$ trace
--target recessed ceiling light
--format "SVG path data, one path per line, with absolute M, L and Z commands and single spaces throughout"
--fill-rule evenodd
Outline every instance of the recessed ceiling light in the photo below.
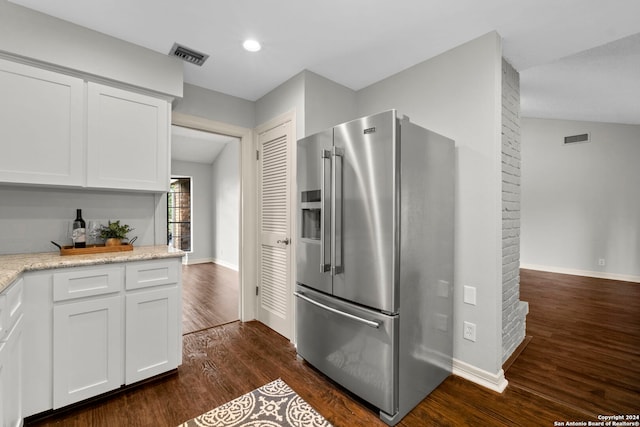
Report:
M 244 49 L 251 52 L 256 52 L 260 50 L 261 49 L 261 45 L 258 41 L 249 39 L 244 41 L 243 44 Z

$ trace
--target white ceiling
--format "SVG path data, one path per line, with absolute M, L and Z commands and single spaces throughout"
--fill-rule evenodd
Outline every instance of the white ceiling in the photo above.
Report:
M 215 159 L 228 143 L 237 140 L 237 138 L 211 133 L 173 125 L 172 127 L 171 156 L 172 160 L 209 164 L 213 163 Z
M 634 0 L 344 0 L 301 1 L 295 0 L 172 1 L 168 0 L 10 0 L 17 3 L 163 53 L 168 53 L 173 43 L 177 42 L 210 55 L 204 67 L 184 64 L 185 82 L 254 101 L 305 68 L 355 90 L 360 89 L 406 68 L 496 29 L 503 38 L 503 54 L 521 74 L 522 116 L 574 119 L 640 124 L 640 53 L 640 1 Z M 244 52 L 241 47 L 242 40 L 250 37 L 258 39 L 264 47 L 259 53 Z

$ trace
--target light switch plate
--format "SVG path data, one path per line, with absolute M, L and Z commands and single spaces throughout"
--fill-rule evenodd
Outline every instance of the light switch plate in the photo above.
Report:
M 440 297 L 444 298 L 448 298 L 449 296 L 449 282 L 444 280 L 439 280 L 438 282 L 437 291 L 437 295 Z
M 476 305 L 476 288 L 471 286 L 464 286 L 464 295 L 463 297 L 464 303 L 470 304 L 472 305 Z
M 447 332 L 448 328 L 448 316 L 444 314 L 437 313 L 433 316 L 435 317 L 435 321 L 436 329 L 441 330 L 439 331 Z

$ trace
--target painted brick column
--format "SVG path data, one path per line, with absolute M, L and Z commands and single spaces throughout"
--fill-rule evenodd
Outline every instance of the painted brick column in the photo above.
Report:
M 525 336 L 526 318 L 528 311 L 528 303 L 520 301 L 519 286 L 520 248 L 521 160 L 520 109 L 520 89 L 519 74 L 503 57 L 502 64 L 502 342 L 503 352 L 502 359 L 504 363 L 523 340 Z

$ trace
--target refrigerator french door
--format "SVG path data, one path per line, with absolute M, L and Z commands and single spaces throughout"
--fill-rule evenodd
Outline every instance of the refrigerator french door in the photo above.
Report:
M 305 285 L 346 300 L 389 313 L 398 311 L 396 270 L 398 251 L 395 231 L 399 205 L 397 186 L 399 185 L 396 166 L 396 124 L 393 115 L 386 113 L 343 124 L 301 140 L 298 144 L 298 188 L 300 196 L 302 233 L 296 260 L 299 282 Z
M 450 374 L 452 350 L 453 219 L 454 145 L 452 140 L 413 124 L 406 118 L 398 118 L 395 109 L 349 122 L 299 140 L 297 150 L 298 238 L 296 252 L 296 341 L 298 354 L 329 377 L 379 409 L 381 418 L 391 426 L 396 423 Z

